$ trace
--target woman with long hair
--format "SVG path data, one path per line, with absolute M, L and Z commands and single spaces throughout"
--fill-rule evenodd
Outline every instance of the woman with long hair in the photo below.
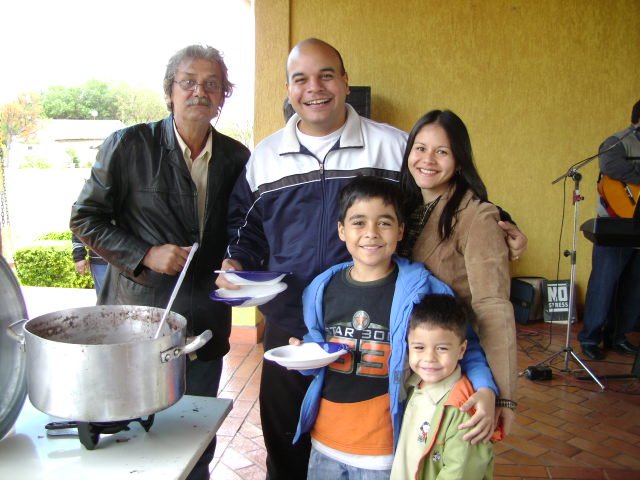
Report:
M 447 110 L 433 110 L 421 117 L 410 132 L 401 170 L 400 181 L 405 199 L 405 214 L 408 219 L 405 239 L 399 250 L 400 254 L 425 264 L 427 268 L 454 290 L 457 296 L 470 305 L 475 315 L 473 328 L 478 335 L 499 389 L 499 396 L 496 402 L 495 420 L 500 419 L 505 433 L 508 433 L 515 419 L 517 371 L 515 323 L 513 309 L 509 298 L 510 288 L 509 251 L 505 240 L 505 233 L 498 225 L 499 209 L 488 201 L 487 190 L 474 164 L 470 139 L 466 126 L 456 114 Z

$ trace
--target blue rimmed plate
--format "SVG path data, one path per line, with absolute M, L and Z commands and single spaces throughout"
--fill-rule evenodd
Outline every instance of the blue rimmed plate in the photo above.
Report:
M 280 283 L 279 282 L 287 275 L 291 272 L 261 271 L 237 270 L 216 270 L 214 273 L 222 274 L 226 280 L 237 285 L 267 285 Z
M 286 283 L 281 282 L 274 284 L 266 284 L 241 286 L 240 288 L 235 290 L 227 289 L 217 289 L 209 295 L 209 298 L 215 301 L 219 301 L 235 307 L 243 307 L 258 306 L 268 302 L 288 287 Z

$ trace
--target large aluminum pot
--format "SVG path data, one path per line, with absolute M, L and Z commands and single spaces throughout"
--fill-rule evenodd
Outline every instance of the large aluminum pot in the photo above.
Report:
M 32 404 L 41 411 L 57 417 L 84 422 L 103 422 L 132 419 L 149 415 L 173 405 L 182 397 L 185 391 L 186 355 L 198 349 L 212 337 L 209 329 L 185 346 L 187 319 L 171 311 L 167 316 L 161 337 L 153 339 L 164 311 L 158 307 L 126 306 L 102 306 L 71 309 L 50 313 L 27 321 L 24 327 L 24 345 L 26 353 L 28 395 Z
M 26 364 L 23 353 L 19 347 L 5 332 L 8 326 L 27 315 L 25 303 L 18 283 L 4 257 L 0 256 L 0 393 L 0 433 L 0 440 L 13 429 L 14 424 L 20 413 L 27 393 L 26 374 Z

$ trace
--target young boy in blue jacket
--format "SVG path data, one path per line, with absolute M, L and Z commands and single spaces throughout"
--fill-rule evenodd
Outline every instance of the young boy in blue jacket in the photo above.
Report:
M 436 278 L 420 263 L 414 263 L 394 255 L 397 244 L 403 237 L 404 228 L 399 190 L 395 184 L 383 179 L 358 176 L 342 190 L 339 199 L 338 233 L 354 260 L 334 266 L 316 277 L 303 293 L 304 320 L 309 333 L 303 338 L 305 342 L 339 342 L 349 346 L 352 350 L 327 367 L 301 372 L 315 375 L 303 402 L 294 444 L 306 431 L 311 433 L 312 448 L 307 480 L 334 478 L 388 479 L 393 461 L 393 453 L 399 434 L 406 397 L 404 382 L 408 374 L 406 342 L 409 316 L 414 305 L 428 294 L 453 294 L 448 286 Z M 487 388 L 497 390 L 476 336 L 469 330 L 469 347 L 461 363 L 476 389 Z M 292 338 L 290 343 L 300 343 Z

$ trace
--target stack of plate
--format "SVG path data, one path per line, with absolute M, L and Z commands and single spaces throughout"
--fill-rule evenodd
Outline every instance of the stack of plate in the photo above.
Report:
M 245 307 L 261 305 L 271 300 L 276 296 L 287 288 L 287 284 L 280 281 L 290 272 L 218 270 L 214 272 L 223 275 L 225 279 L 241 288 L 237 289 L 217 289 L 209 295 L 212 300 L 219 301 L 235 307 Z

